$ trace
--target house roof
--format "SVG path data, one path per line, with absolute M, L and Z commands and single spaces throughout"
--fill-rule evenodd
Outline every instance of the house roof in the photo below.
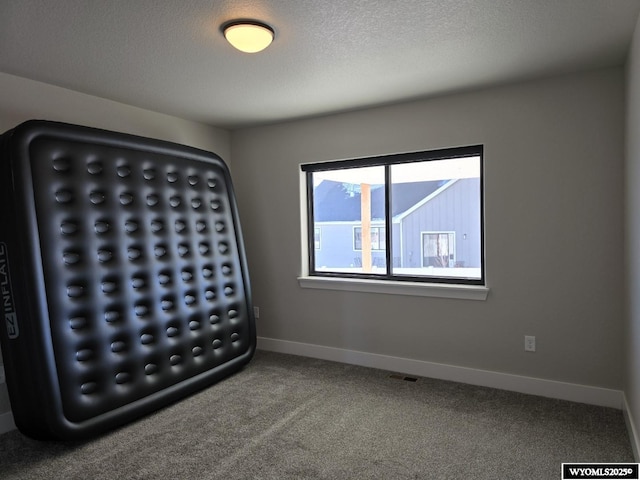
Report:
M 319 222 L 342 221 L 361 222 L 361 197 L 359 185 L 348 184 L 324 179 L 314 190 L 314 221 Z M 402 214 L 430 195 L 447 182 L 448 180 L 416 182 L 397 184 L 392 184 L 391 189 L 392 207 L 392 217 Z M 371 185 L 371 220 L 384 220 L 384 189 L 382 185 Z

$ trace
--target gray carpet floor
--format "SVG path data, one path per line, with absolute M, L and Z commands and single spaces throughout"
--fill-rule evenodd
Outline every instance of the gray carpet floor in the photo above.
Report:
M 390 377 L 390 372 L 294 356 L 259 351 L 247 368 L 210 388 L 125 427 L 86 442 L 41 442 L 28 439 L 15 430 L 0 436 L 0 479 L 21 479 L 342 479 L 549 479 L 560 479 L 561 462 L 634 462 L 621 411 L 420 377 L 414 382 Z

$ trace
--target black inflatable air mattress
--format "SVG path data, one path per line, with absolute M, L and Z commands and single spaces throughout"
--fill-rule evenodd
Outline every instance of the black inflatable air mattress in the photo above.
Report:
M 244 249 L 229 172 L 223 161 L 214 154 L 176 144 L 61 123 L 29 121 L 0 136 L 0 273 L 1 313 L 0 338 L 12 410 L 17 427 L 25 434 L 38 439 L 73 439 L 91 436 L 129 421 L 212 384 L 246 365 L 255 351 L 255 329 Z

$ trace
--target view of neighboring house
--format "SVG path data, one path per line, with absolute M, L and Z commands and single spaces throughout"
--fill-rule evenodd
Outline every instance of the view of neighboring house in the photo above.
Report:
M 393 184 L 391 189 L 392 247 L 393 268 L 401 269 L 448 268 L 481 268 L 481 228 L 480 183 L 478 178 L 459 179 Z M 317 270 L 350 268 L 362 266 L 361 238 L 361 209 L 360 186 L 324 179 L 314 190 L 315 265 Z M 371 185 L 371 233 L 372 263 L 374 267 L 386 267 L 386 234 L 384 222 L 384 188 L 380 185 Z

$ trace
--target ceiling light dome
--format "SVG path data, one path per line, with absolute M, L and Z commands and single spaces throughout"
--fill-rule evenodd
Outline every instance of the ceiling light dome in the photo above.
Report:
M 250 53 L 254 53 L 262 51 L 270 45 L 274 37 L 274 31 L 269 25 L 254 21 L 239 20 L 227 23 L 223 27 L 223 33 L 228 42 L 237 49 L 243 52 Z

